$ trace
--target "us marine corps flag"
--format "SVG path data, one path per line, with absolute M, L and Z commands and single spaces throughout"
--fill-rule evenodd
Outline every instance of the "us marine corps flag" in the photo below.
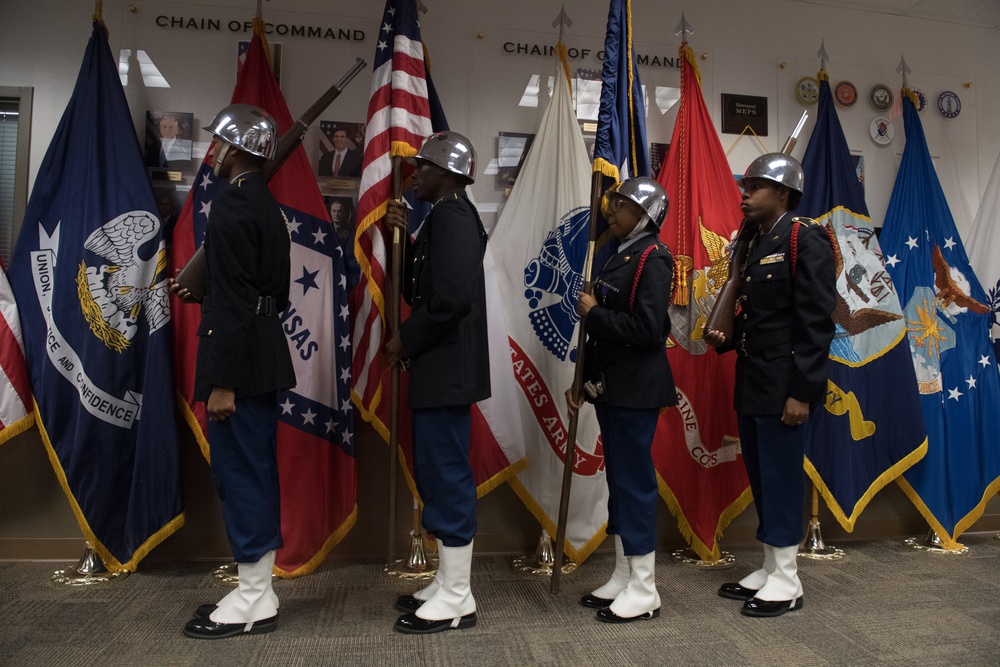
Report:
M 132 570 L 147 553 L 183 524 L 173 386 L 170 374 L 170 306 L 167 293 L 165 245 L 156 206 L 104 24 L 95 21 L 76 86 L 39 169 L 12 261 L 11 284 L 20 310 L 26 357 L 37 408 L 36 421 L 53 466 L 83 532 L 110 571 Z
M 670 311 L 672 332 L 667 351 L 678 394 L 678 409 L 662 411 L 652 450 L 662 496 L 677 520 L 680 531 L 700 558 L 713 561 L 720 557 L 718 539 L 725 526 L 751 503 L 751 493 L 741 453 L 733 396 L 735 381 L 735 355 L 719 355 L 702 340 L 703 326 L 729 273 L 725 248 L 739 227 L 741 196 L 702 95 L 700 76 L 692 51 L 685 40 L 681 47 L 681 94 L 678 115 L 666 160 L 657 178 L 668 195 L 670 207 L 659 238 L 671 248 L 675 261 L 679 287 Z
M 564 391 L 573 384 L 573 356 L 579 318 L 575 309 L 582 283 L 583 260 L 586 253 L 591 173 L 584 141 L 573 110 L 564 45 L 559 42 L 553 94 L 512 191 L 490 240 L 498 274 L 509 339 L 510 359 L 521 394 L 517 403 L 524 427 L 524 440 L 530 466 L 509 483 L 529 510 L 550 534 L 555 536 L 568 428 Z M 593 410 L 580 411 L 574 477 L 564 550 L 576 562 L 582 562 L 605 538 L 608 493 L 598 424 Z
M 809 422 L 810 436 L 806 441 L 806 471 L 837 520 L 848 532 L 873 496 L 927 453 L 927 438 L 920 415 L 920 397 L 906 339 L 906 328 L 896 290 L 886 270 L 883 253 L 871 221 L 853 162 L 835 108 L 827 73 L 821 70 L 817 121 L 803 159 L 804 195 L 795 213 L 815 219 L 833 232 L 839 247 L 836 308 L 832 314 L 836 329 L 830 352 L 828 391 L 824 409 L 815 410 Z
M 268 183 L 287 220 L 291 242 L 291 267 L 289 305 L 280 315 L 296 374 L 297 386 L 279 394 L 278 459 L 283 547 L 277 551 L 275 567 L 280 576 L 291 577 L 312 573 L 353 526 L 357 515 L 353 410 L 350 401 L 350 353 L 349 319 L 342 251 L 303 148 L 298 147 Z M 270 66 L 263 37 L 264 25 L 259 17 L 230 101 L 257 105 L 272 115 L 281 131 L 288 131 L 294 123 Z M 187 420 L 207 457 L 210 443 L 205 440 L 204 403 L 193 403 L 194 354 L 200 311 L 196 306 L 178 305 L 176 322 L 178 383 Z M 221 185 L 207 162 L 202 165 L 175 229 L 172 264 L 182 267 L 203 240 L 214 193 Z
M 1000 380 L 989 332 L 991 319 L 988 298 L 973 271 L 936 173 L 915 105 L 916 95 L 903 88 L 902 102 L 906 143 L 885 220 L 881 239 L 885 262 L 900 299 L 928 439 L 926 456 L 906 471 L 897 481 L 947 548 L 958 548 L 957 538 L 981 516 L 988 501 L 1000 488 Z

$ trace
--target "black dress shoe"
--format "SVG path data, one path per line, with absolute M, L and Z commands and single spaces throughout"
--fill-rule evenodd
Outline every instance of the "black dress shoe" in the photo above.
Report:
M 744 587 L 737 583 L 723 583 L 718 590 L 718 595 L 725 598 L 744 601 L 751 600 L 759 590 Z
M 585 607 L 597 609 L 602 609 L 608 607 L 612 604 L 613 599 L 608 599 L 595 596 L 591 594 L 586 594 L 580 598 L 580 604 Z
M 245 634 L 261 634 L 273 632 L 277 627 L 278 615 L 250 623 L 222 623 L 213 621 L 208 618 L 195 618 L 187 622 L 183 631 L 184 635 L 192 638 L 203 639 L 218 639 L 237 636 Z
M 651 620 L 659 617 L 660 613 L 660 609 L 658 608 L 640 615 L 632 617 L 621 617 L 611 611 L 610 607 L 598 609 L 596 616 L 597 620 L 608 623 L 621 624 L 641 620 Z
M 423 619 L 412 613 L 405 614 L 399 617 L 393 626 L 396 631 L 407 634 L 427 634 L 439 632 L 451 629 L 464 629 L 476 626 L 477 620 L 476 612 L 457 618 L 451 619 L 431 620 Z
M 217 608 L 217 604 L 203 604 L 196 608 L 194 614 L 194 618 L 202 619 L 209 618 L 212 612 L 214 612 Z
M 800 610 L 803 606 L 803 596 L 800 596 L 794 600 L 776 601 L 767 601 L 754 598 L 745 602 L 741 610 L 742 615 L 758 617 L 772 617 L 781 615 L 789 611 Z
M 397 597 L 393 607 L 398 611 L 406 613 L 413 613 L 423 605 L 424 601 L 416 598 L 413 595 L 408 594 Z

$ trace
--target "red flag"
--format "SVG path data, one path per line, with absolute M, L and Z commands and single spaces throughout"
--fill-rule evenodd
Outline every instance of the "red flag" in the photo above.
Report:
M 389 438 L 390 370 L 383 365 L 380 353 L 385 323 L 386 244 L 381 227 L 377 224 L 385 214 L 387 202 L 392 195 L 392 157 L 414 157 L 427 136 L 439 128 L 432 127 L 432 107 L 438 105 L 433 90 L 429 85 L 414 0 L 387 0 L 377 43 L 369 107 L 356 230 L 356 255 L 363 272 L 359 284 L 352 292 L 353 342 L 353 400 L 362 415 L 387 442 Z M 487 270 L 487 300 L 493 397 L 473 406 L 470 461 L 480 497 L 525 468 L 523 444 L 520 435 L 520 425 L 508 404 L 515 402 L 517 393 L 509 361 L 506 331 L 499 302 L 499 290 L 491 273 Z M 400 396 L 399 441 L 409 487 L 414 497 L 419 497 L 413 480 L 411 418 L 407 407 L 408 377 L 401 373 Z M 405 320 L 410 310 L 403 304 L 400 319 Z
M 356 465 L 353 436 L 353 411 L 350 401 L 350 338 L 342 252 L 304 149 L 298 148 L 270 180 L 269 187 L 287 217 L 292 242 L 290 304 L 281 315 L 296 373 L 297 385 L 293 390 L 279 393 L 278 457 L 283 545 L 277 552 L 275 568 L 280 576 L 293 577 L 312 572 L 356 522 Z M 232 96 L 232 103 L 251 103 L 271 113 L 283 133 L 294 123 L 269 65 L 262 21 L 255 19 L 254 34 Z M 201 316 L 198 308 L 175 303 L 175 374 L 188 420 L 207 457 L 204 404 L 192 402 L 195 347 L 192 343 Z M 200 171 L 178 221 L 174 237 L 173 267 L 183 266 L 203 239 L 213 191 L 218 184 L 206 161 Z
M 739 444 L 737 420 L 733 407 L 735 355 L 719 355 L 702 340 L 702 327 L 728 274 L 728 258 L 723 250 L 739 226 L 741 196 L 705 104 L 693 53 L 685 41 L 681 48 L 681 94 L 679 111 L 668 154 L 658 178 L 668 194 L 670 209 L 660 236 L 676 258 L 679 283 L 674 305 L 669 309 L 673 327 L 667 350 L 680 401 L 677 409 L 662 412 L 653 447 L 654 464 L 660 477 L 660 492 L 679 524 L 680 530 L 702 560 L 719 559 L 718 538 L 724 528 L 752 501 Z
M 0 261 L 0 445 L 6 441 L 31 427 L 34 423 L 33 401 L 24 354 L 20 322 L 17 306 L 4 268 Z

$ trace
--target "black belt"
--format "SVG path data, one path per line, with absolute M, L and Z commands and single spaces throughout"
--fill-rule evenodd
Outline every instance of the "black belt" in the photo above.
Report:
M 792 342 L 792 329 L 786 328 L 747 339 L 745 333 L 737 343 L 737 349 L 744 357 L 748 357 L 769 348 Z
M 277 314 L 276 303 L 274 297 L 270 295 L 262 295 L 258 297 L 256 309 L 256 314 L 262 316 L 276 316 Z

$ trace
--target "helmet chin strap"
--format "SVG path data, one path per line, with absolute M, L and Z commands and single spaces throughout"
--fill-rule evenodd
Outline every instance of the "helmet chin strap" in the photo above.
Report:
M 651 222 L 651 219 L 648 214 L 644 213 L 642 218 L 636 225 L 631 232 L 621 239 L 624 242 L 631 240 L 644 232 Z
M 213 173 L 217 178 L 220 177 L 220 173 L 222 165 L 229 152 L 232 147 L 229 143 L 222 141 L 223 145 L 217 154 L 213 163 Z

